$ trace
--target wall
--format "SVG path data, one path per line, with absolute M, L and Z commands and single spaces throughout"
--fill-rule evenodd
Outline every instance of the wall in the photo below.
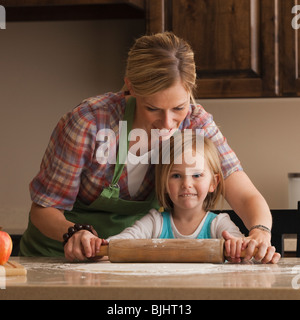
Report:
M 204 100 L 198 101 L 204 106 L 206 110 L 214 115 L 215 122 L 218 124 L 222 132 L 227 139 L 230 145 L 237 154 L 245 171 L 266 199 L 271 209 L 284 209 L 288 208 L 288 172 L 300 172 L 300 128 L 299 124 L 300 114 L 300 98 L 278 98 L 276 99 L 244 99 L 212 100 Z
M 123 85 L 124 68 L 128 50 L 133 43 L 134 38 L 138 37 L 144 33 L 144 20 L 103 20 L 101 21 L 41 22 L 7 23 L 6 30 L 0 30 L 0 108 L 1 112 L 0 121 L 0 145 L 1 149 L 0 166 L 0 224 L 7 229 L 22 229 L 26 228 L 31 201 L 29 196 L 28 185 L 37 172 L 51 133 L 59 118 L 86 98 L 109 91 L 118 91 Z
M 51 133 L 59 118 L 87 97 L 110 91 L 117 91 L 121 88 L 126 54 L 134 39 L 144 32 L 144 21 L 112 21 L 95 21 L 8 23 L 6 30 L 0 30 L 0 145 L 1 149 L 0 166 L 0 225 L 10 230 L 22 230 L 27 226 L 28 213 L 31 203 L 28 190 L 28 184 L 38 171 L 40 163 Z M 288 202 L 287 172 L 300 171 L 300 152 L 299 148 L 300 134 L 298 123 L 300 116 L 300 99 L 246 99 L 244 100 L 201 100 L 202 105 L 214 115 L 215 120 L 240 158 L 247 173 L 266 198 L 271 208 L 287 208 Z

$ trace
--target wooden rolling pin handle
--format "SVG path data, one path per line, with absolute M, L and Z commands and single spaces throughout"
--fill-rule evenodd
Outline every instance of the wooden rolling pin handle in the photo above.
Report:
M 97 256 L 108 256 L 109 254 L 109 245 L 101 245 L 99 253 L 97 253 Z
M 242 250 L 241 253 L 240 259 L 241 258 L 245 258 L 246 254 L 246 250 Z M 255 257 L 258 252 L 258 248 L 256 248 L 252 256 L 253 257 Z M 225 249 L 224 247 L 224 249 L 224 252 L 226 258 Z

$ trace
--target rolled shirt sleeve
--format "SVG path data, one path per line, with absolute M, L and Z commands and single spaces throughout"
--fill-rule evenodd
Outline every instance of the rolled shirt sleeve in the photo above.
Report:
M 91 161 L 95 147 L 95 143 L 96 127 L 93 121 L 82 116 L 79 112 L 74 111 L 65 115 L 58 123 L 52 134 L 41 164 L 39 172 L 30 184 L 30 192 L 32 201 L 44 207 L 53 207 L 65 210 L 71 210 L 76 199 L 79 190 L 82 171 Z

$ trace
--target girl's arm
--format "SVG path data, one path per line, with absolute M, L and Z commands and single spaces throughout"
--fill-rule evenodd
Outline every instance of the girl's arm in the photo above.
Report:
M 161 232 L 162 224 L 162 216 L 155 209 L 151 209 L 149 213 L 139 220 L 135 222 L 133 226 L 127 228 L 120 233 L 107 239 L 108 241 L 112 239 L 147 239 L 158 238 Z
M 223 238 L 223 231 L 227 231 L 233 236 L 237 238 L 244 238 L 244 236 L 240 231 L 239 229 L 231 219 L 229 215 L 226 213 L 221 213 L 217 215 L 217 217 L 212 221 L 211 228 L 211 234 L 212 238 L 221 239 Z

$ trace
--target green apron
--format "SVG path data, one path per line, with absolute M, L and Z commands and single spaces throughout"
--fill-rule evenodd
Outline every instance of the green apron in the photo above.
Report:
M 112 181 L 109 187 L 104 188 L 100 196 L 93 202 L 90 205 L 86 205 L 77 199 L 71 211 L 64 211 L 65 218 L 74 223 L 88 224 L 92 225 L 97 232 L 100 238 L 105 238 L 119 233 L 128 227 L 133 225 L 135 221 L 147 214 L 151 208 L 159 208 L 154 191 L 146 201 L 129 201 L 120 199 L 119 194 L 120 190 L 118 184 L 121 175 L 125 165 L 124 165 L 127 154 L 120 155 L 118 151 L 117 162 Z M 20 247 L 20 256 L 44 256 L 51 257 L 64 256 L 64 252 L 62 242 L 53 240 L 43 235 L 31 222 L 29 217 L 28 227 L 21 240 Z M 129 146 L 128 136 L 132 127 L 135 111 L 135 98 L 130 98 L 127 103 L 125 112 L 124 121 L 127 121 L 127 135 L 120 135 L 127 138 L 127 151 Z M 119 146 L 122 142 L 120 139 Z

